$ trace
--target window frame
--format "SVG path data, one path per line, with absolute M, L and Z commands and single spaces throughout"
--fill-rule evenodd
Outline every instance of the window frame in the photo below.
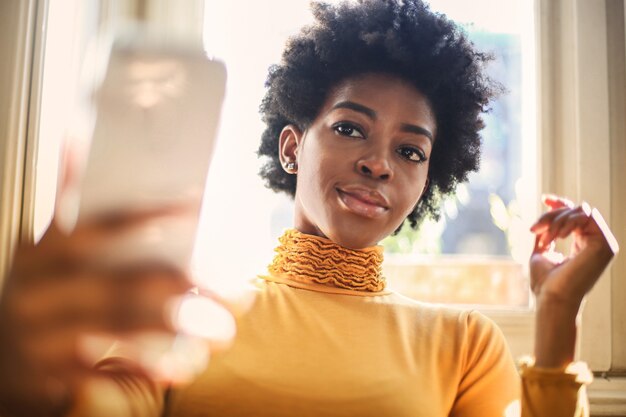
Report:
M 626 211 L 626 192 L 617 182 L 625 176 L 626 147 L 623 142 L 625 129 L 623 120 L 624 104 L 624 47 L 626 38 L 624 30 L 624 5 L 622 0 L 589 1 L 581 0 L 536 0 L 540 47 L 539 68 L 539 82 L 540 100 L 538 107 L 540 132 L 541 190 L 569 196 L 576 201 L 589 201 L 602 212 L 619 242 L 624 243 L 626 238 L 623 215 Z M 592 415 L 626 415 L 626 350 L 617 348 L 626 344 L 626 307 L 619 297 L 626 289 L 623 278 L 626 274 L 626 265 L 622 255 L 614 260 L 587 298 L 581 317 L 577 357 L 587 362 L 595 375 L 595 382 L 588 388 Z
M 3 64 L 0 68 L 0 79 L 5 80 L 0 86 L 0 175 L 0 282 L 6 274 L 12 254 L 20 240 L 28 237 L 28 210 L 24 206 L 28 204 L 32 186 L 31 175 L 33 171 L 29 163 L 35 160 L 35 156 L 38 133 L 39 107 L 42 77 L 42 62 L 45 38 L 45 22 L 47 10 L 47 1 L 33 0 L 8 0 L 0 3 L 0 54 Z

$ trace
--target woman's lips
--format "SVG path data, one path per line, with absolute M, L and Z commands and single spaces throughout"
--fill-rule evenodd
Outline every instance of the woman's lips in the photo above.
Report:
M 376 218 L 382 216 L 387 210 L 387 208 L 370 201 L 366 201 L 355 194 L 346 192 L 340 189 L 337 189 L 339 196 L 339 198 L 345 208 L 354 213 L 369 218 Z

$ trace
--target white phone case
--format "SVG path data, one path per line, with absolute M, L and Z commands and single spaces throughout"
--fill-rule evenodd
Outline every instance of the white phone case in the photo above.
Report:
M 187 206 L 188 210 L 172 216 L 160 217 L 151 222 L 149 227 L 122 239 L 106 251 L 105 258 L 109 257 L 117 261 L 135 260 L 139 257 L 169 262 L 185 268 L 192 254 L 202 197 L 218 127 L 221 108 L 225 92 L 226 72 L 222 63 L 208 59 L 202 49 L 141 36 L 117 40 L 112 47 L 105 76 L 95 96 L 96 112 L 95 123 L 87 161 L 81 180 L 77 222 L 87 221 L 91 218 L 108 214 L 150 210 L 161 207 Z

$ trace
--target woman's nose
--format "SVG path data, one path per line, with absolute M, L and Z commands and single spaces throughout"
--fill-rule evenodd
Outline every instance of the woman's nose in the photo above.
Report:
M 357 171 L 363 175 L 377 179 L 388 181 L 393 177 L 393 173 L 388 160 L 384 157 L 380 156 L 372 156 L 368 158 L 364 158 L 360 159 L 357 163 Z

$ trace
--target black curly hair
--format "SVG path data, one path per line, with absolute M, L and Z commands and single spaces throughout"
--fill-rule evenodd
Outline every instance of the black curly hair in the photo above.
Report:
M 432 12 L 422 0 L 360 0 L 356 3 L 345 2 L 336 6 L 315 2 L 311 6 L 316 22 L 289 40 L 280 64 L 270 67 L 266 85 L 267 91 L 260 108 L 266 126 L 258 152 L 259 156 L 267 157 L 259 173 L 269 188 L 295 196 L 296 176 L 287 174 L 281 167 L 278 152 L 279 134 L 286 125 L 293 124 L 303 131 L 307 129 L 316 117 L 332 87 L 347 78 L 366 73 L 382 73 L 400 77 L 413 85 L 428 98 L 434 111 L 437 124 L 437 135 L 430 158 L 429 185 L 418 204 L 407 218 L 412 228 L 416 228 L 425 217 L 439 218 L 441 197 L 453 193 L 458 183 L 466 181 L 469 172 L 478 170 L 481 142 L 479 132 L 484 126 L 481 116 L 500 87 L 485 75 L 484 68 L 492 56 L 477 50 L 461 29 L 444 15 Z

